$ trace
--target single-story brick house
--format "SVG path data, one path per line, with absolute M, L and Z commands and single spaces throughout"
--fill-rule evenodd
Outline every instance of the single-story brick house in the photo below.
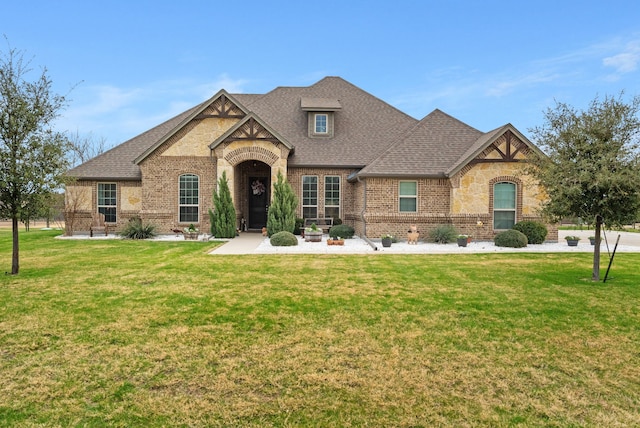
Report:
M 192 224 L 209 231 L 208 211 L 212 206 L 212 192 L 223 172 L 227 175 L 240 226 L 258 230 L 265 226 L 273 185 L 279 171 L 286 177 L 299 198 L 298 216 L 306 218 L 335 217 L 354 227 L 358 235 L 377 239 L 384 232 L 403 237 L 410 225 L 415 224 L 424 235 L 437 225 L 452 224 L 461 233 L 470 234 L 479 239 L 492 239 L 496 233 L 524 219 L 538 219 L 537 212 L 543 193 L 525 174 L 523 161 L 538 148 L 509 123 L 486 133 L 482 132 L 436 109 L 421 120 L 417 120 L 339 77 L 327 77 L 308 87 L 278 87 L 265 94 L 229 94 L 223 89 L 208 100 L 72 169 L 69 173 L 78 180 L 67 188 L 67 209 L 75 212 L 75 231 L 88 230 L 92 215 L 97 212 L 104 213 L 111 230 L 120 230 L 133 215 L 156 225 L 161 233 Z M 557 239 L 557 229 L 550 227 L 549 239 Z

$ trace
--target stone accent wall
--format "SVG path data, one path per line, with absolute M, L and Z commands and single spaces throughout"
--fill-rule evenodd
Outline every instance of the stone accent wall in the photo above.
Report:
M 287 171 L 287 160 L 289 153 L 289 149 L 282 144 L 259 140 L 241 140 L 224 143 L 213 149 L 217 164 L 218 178 L 225 170 L 229 183 L 229 187 L 232 195 L 236 195 L 239 190 L 235 189 L 236 182 L 235 173 L 235 167 L 246 161 L 250 162 L 254 160 L 264 163 L 270 167 L 271 195 L 273 190 L 273 185 L 277 180 L 278 171 L 286 177 Z
M 492 192 L 491 186 L 496 182 L 496 177 L 503 177 L 502 181 L 518 181 L 521 192 L 518 199 L 522 210 L 518 212 L 527 215 L 534 215 L 545 196 L 534 183 L 531 177 L 527 176 L 522 172 L 523 164 L 511 162 L 497 162 L 495 163 L 479 163 L 464 169 L 456 176 L 452 180 L 453 185 L 451 195 L 452 205 L 451 214 L 463 214 L 488 213 L 493 205 L 490 199 Z
M 176 141 L 163 152 L 162 156 L 176 157 L 183 156 L 197 156 L 206 157 L 210 156 L 210 150 L 209 145 L 216 139 L 238 122 L 238 119 L 218 118 L 207 118 L 199 121 L 195 121 L 188 125 L 188 130 L 181 138 Z

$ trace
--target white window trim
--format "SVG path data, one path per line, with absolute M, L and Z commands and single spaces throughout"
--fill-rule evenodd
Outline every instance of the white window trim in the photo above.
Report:
M 200 212 L 199 208 L 200 204 L 199 202 L 200 196 L 200 178 L 198 174 L 190 173 L 183 173 L 178 176 L 178 223 L 184 224 L 191 223 L 200 223 Z M 185 176 L 193 176 L 197 178 L 197 192 L 198 190 L 197 203 L 195 204 L 182 204 L 180 200 L 181 198 L 180 193 L 181 187 L 181 178 Z M 183 221 L 180 216 L 181 216 L 180 211 L 181 207 L 197 207 L 197 219 L 194 221 Z
M 398 184 L 398 212 L 403 213 L 418 213 L 418 184 L 417 180 L 401 180 Z M 401 192 L 401 183 L 415 183 L 416 193 L 415 195 L 403 195 L 399 192 Z M 401 206 L 401 200 L 410 198 L 415 199 L 415 211 L 402 211 Z
M 329 117 L 328 113 L 315 113 L 313 117 L 313 133 L 317 135 L 325 135 L 329 134 Z M 319 116 L 323 116 L 325 119 L 325 131 L 319 131 L 317 125 L 317 120 Z

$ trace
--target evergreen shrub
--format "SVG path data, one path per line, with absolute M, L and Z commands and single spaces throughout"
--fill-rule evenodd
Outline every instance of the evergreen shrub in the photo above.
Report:
M 329 233 L 330 238 L 337 238 L 337 237 L 349 239 L 353 238 L 355 231 L 353 227 L 343 224 L 338 224 L 340 225 L 335 225 L 330 228 Z
M 494 240 L 495 245 L 500 247 L 521 248 L 526 247 L 528 242 L 527 236 L 521 232 L 517 230 L 512 229 L 510 230 L 504 231 L 497 234 Z
M 272 246 L 294 246 L 298 245 L 298 239 L 293 233 L 286 231 L 281 231 L 274 234 L 270 237 L 270 242 Z
M 533 221 L 522 221 L 515 224 L 512 229 L 519 231 L 526 235 L 529 244 L 541 244 L 545 241 L 548 231 L 545 225 L 539 222 Z

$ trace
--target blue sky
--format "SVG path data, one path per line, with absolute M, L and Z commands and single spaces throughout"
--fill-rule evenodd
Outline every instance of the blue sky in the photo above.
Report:
M 640 4 L 637 0 L 581 1 L 465 1 L 459 0 L 333 1 L 315 2 L 293 1 L 91 1 L 34 1 L 3 4 L 0 16 L 0 32 L 9 40 L 0 40 L 0 50 L 4 53 L 11 47 L 23 51 L 36 70 L 46 66 L 57 93 L 70 95 L 71 101 L 58 123 L 59 129 L 106 140 L 108 147 L 120 143 L 206 99 L 223 88 L 230 92 L 264 93 L 278 86 L 307 86 L 328 75 L 339 76 L 418 119 L 437 108 L 485 132 L 510 122 L 527 136 L 530 128 L 543 124 L 543 112 L 560 100 L 583 110 L 595 96 L 616 95 L 625 90 L 625 98 L 640 94 Z

